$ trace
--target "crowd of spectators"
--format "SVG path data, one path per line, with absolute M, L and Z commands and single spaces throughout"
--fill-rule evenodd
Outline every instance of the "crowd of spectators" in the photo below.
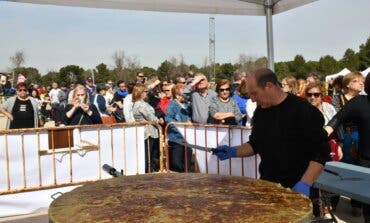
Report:
M 15 90 L 11 89 L 5 77 L 1 84 L 1 92 L 8 95 L 14 95 L 1 104 L 0 110 L 9 120 L 8 129 L 25 128 L 33 128 L 43 126 L 54 126 L 128 122 L 151 121 L 165 127 L 165 123 L 178 122 L 208 123 L 226 125 L 253 126 L 253 113 L 257 105 L 249 98 L 246 81 L 248 73 L 236 70 L 232 82 L 225 79 L 219 80 L 215 83 L 209 83 L 206 76 L 200 73 L 196 74 L 190 72 L 183 76 L 179 75 L 174 81 L 160 81 L 158 77 L 146 77 L 142 72 L 138 72 L 134 82 L 128 83 L 120 80 L 115 84 L 110 79 L 105 83 L 94 84 L 92 78 L 88 77 L 83 85 L 75 83 L 68 86 L 64 83 L 53 82 L 51 87 L 39 85 L 35 83 L 28 85 L 24 82 L 17 83 Z M 322 81 L 321 76 L 314 73 L 308 74 L 306 79 L 298 79 L 288 75 L 281 80 L 281 88 L 285 92 L 299 96 L 318 109 L 322 114 L 325 120 L 325 125 L 351 100 L 363 92 L 365 79 L 360 72 L 352 72 L 339 77 L 329 84 Z M 335 141 L 332 152 L 333 157 L 344 162 L 357 165 L 359 161 L 359 124 L 356 119 L 346 119 L 341 125 L 335 126 L 336 130 L 331 137 Z M 185 152 L 184 139 L 175 127 L 169 127 L 170 169 L 175 171 L 184 172 L 191 156 L 191 149 Z M 154 171 L 158 169 L 159 151 L 159 135 L 155 125 L 145 127 L 145 148 L 151 148 L 146 153 L 146 160 L 150 163 L 145 171 Z M 353 200 L 353 215 L 359 215 L 361 204 Z M 331 208 L 335 209 L 336 203 L 334 201 Z

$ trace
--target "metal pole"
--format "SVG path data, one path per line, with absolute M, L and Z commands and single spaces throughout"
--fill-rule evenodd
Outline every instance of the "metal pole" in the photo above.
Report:
M 92 69 L 91 72 L 93 83 L 95 86 L 95 78 L 94 71 Z
M 273 37 L 273 26 L 272 19 L 273 9 L 273 5 L 272 0 L 266 0 L 265 8 L 266 18 L 266 23 L 267 43 L 267 50 L 268 58 L 267 56 L 268 62 L 268 68 L 274 71 L 274 56 Z
M 209 72 L 210 81 L 214 82 L 215 80 L 215 18 L 213 17 L 209 17 L 209 63 L 210 67 Z
M 11 87 L 14 88 L 14 87 L 15 83 L 14 85 L 15 77 L 15 73 L 13 70 L 12 75 Z

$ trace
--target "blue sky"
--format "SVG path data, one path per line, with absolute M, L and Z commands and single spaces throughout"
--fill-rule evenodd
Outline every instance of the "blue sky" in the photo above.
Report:
M 85 69 L 93 68 L 101 62 L 113 67 L 112 54 L 118 50 L 123 50 L 127 56 L 134 56 L 138 58 L 141 66 L 149 66 L 157 68 L 161 62 L 173 56 L 177 57 L 182 54 L 186 63 L 191 64 L 202 65 L 204 60 L 208 55 L 208 15 L 148 12 L 116 10 L 64 7 L 14 3 L 0 1 L 0 71 L 6 71 L 11 65 L 9 58 L 18 50 L 24 50 L 26 57 L 26 66 L 36 67 L 43 73 L 52 70 L 58 70 L 63 66 L 70 64 L 76 64 L 81 66 Z M 342 57 L 345 50 L 351 48 L 357 51 L 360 44 L 364 43 L 370 36 L 370 0 L 320 0 L 319 1 L 273 16 L 275 55 L 275 61 L 281 61 L 292 60 L 296 54 L 301 54 L 308 60 L 318 60 L 320 56 L 331 54 L 338 59 Z M 216 23 L 216 62 L 224 63 L 228 62 L 235 63 L 241 53 L 254 57 L 266 56 L 265 18 L 253 16 L 236 16 L 214 15 Z

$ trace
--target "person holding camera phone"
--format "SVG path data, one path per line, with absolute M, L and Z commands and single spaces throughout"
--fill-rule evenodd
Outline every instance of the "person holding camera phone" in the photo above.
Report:
M 66 106 L 65 111 L 63 115 L 63 124 L 68 125 L 76 125 L 97 124 L 101 124 L 102 122 L 100 115 L 95 105 L 90 103 L 89 97 L 85 87 L 81 85 L 77 85 L 73 90 L 73 94 L 72 101 Z

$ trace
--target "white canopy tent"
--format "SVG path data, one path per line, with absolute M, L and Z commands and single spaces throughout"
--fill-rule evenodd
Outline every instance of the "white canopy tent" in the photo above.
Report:
M 331 80 L 333 80 L 339 76 L 343 76 L 351 72 L 349 69 L 345 68 L 339 72 L 338 73 L 329 75 L 325 77 L 325 81 L 327 82 Z
M 370 67 L 367 68 L 367 69 L 361 72 L 364 77 L 366 77 L 370 72 Z
M 286 11 L 312 2 L 317 0 L 6 0 L 6 1 L 26 3 L 42 4 L 66 6 L 98 8 L 117 9 L 136 10 L 153 11 L 168 12 L 191 13 L 217 14 L 240 15 L 266 16 L 266 22 L 268 58 L 268 67 L 274 71 L 274 57 L 273 38 L 272 15 Z

